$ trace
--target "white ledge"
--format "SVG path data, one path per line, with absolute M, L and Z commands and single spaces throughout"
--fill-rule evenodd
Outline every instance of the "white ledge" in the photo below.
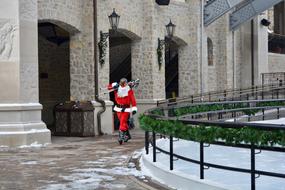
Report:
M 20 103 L 12 104 L 14 103 L 9 104 L 5 103 L 6 104 L 0 104 L 0 111 L 23 111 L 36 110 L 40 110 L 42 109 L 42 105 L 39 103 L 28 103 L 18 104 Z

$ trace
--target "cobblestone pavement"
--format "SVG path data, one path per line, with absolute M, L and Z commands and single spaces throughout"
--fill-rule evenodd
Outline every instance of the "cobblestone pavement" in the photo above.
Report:
M 128 161 L 131 155 L 135 158 L 139 153 L 144 144 L 144 139 L 142 133 L 133 134 L 133 139 L 129 142 L 120 146 L 117 142 L 117 136 L 106 136 L 94 138 L 60 137 L 52 137 L 52 144 L 45 147 L 37 148 L 20 148 L 14 149 L 0 148 L 0 189 L 19 189 L 30 190 L 37 189 L 46 190 L 69 189 L 124 189 L 128 190 L 141 189 L 147 189 L 146 187 L 134 180 L 134 176 L 142 181 L 149 182 L 140 172 L 135 169 L 135 164 Z

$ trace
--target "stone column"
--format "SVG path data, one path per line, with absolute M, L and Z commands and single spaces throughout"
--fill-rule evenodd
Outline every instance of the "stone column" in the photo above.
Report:
M 268 27 L 262 25 L 260 21 L 264 18 L 267 19 L 267 15 L 265 14 L 261 14 L 263 15 L 260 15 L 254 19 L 254 85 L 261 85 L 262 83 L 262 79 L 261 74 L 269 72 L 268 63 Z
M 252 84 L 252 72 L 251 53 L 251 22 L 248 22 L 241 26 L 241 30 L 240 28 L 241 34 L 241 46 L 243 47 L 241 50 L 241 56 L 242 58 L 240 64 L 240 86 L 241 88 L 245 88 L 251 86 Z
M 254 53 L 254 65 L 252 69 L 252 55 L 251 46 L 252 48 L 251 40 L 252 36 L 251 31 L 251 21 L 245 24 L 241 27 L 242 45 L 243 49 L 242 50 L 241 73 L 241 87 L 243 88 L 248 87 L 253 85 L 251 84 L 257 85 L 261 85 L 261 73 L 265 73 L 268 72 L 268 38 L 267 27 L 261 25 L 260 22 L 266 15 L 260 15 L 254 19 L 254 39 L 253 43 Z
M 41 144 L 50 143 L 50 132 L 42 121 L 41 118 L 41 113 L 42 107 L 38 102 L 38 49 L 37 14 L 37 0 L 1 0 L 0 3 L 0 79 L 0 87 L 1 91 L 0 96 L 0 146 L 11 146 L 29 145 L 33 143 Z
M 137 99 L 146 99 L 150 100 L 157 99 L 161 99 L 165 98 L 165 90 L 164 71 L 163 66 L 164 68 L 164 62 L 162 65 L 160 71 L 159 69 L 157 53 L 158 42 L 158 38 L 160 35 L 158 31 L 159 29 L 157 18 L 157 11 L 156 9 L 158 5 L 153 1 L 144 1 L 143 8 L 146 13 L 143 19 L 144 25 L 144 31 L 142 34 L 142 38 L 140 42 L 134 42 L 132 45 L 132 52 L 135 55 L 131 57 L 134 58 L 134 56 L 138 57 L 142 61 L 136 62 L 132 62 L 132 78 L 139 78 L 141 81 L 140 87 L 137 90 L 136 95 Z M 164 37 L 159 37 L 162 39 Z

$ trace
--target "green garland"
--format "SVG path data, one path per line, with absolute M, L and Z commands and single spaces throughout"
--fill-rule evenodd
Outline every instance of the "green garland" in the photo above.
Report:
M 160 39 L 158 39 L 157 55 L 159 68 L 160 71 L 163 59 L 162 60 L 163 53 L 163 48 L 164 50 L 163 45 L 164 44 L 162 44 Z
M 280 145 L 285 147 L 285 131 L 283 130 L 268 131 L 246 127 L 238 128 L 224 128 L 213 126 L 198 126 L 186 125 L 181 122 L 175 121 L 157 120 L 145 115 L 141 115 L 139 119 L 141 128 L 146 131 L 152 131 L 166 135 L 170 135 L 174 137 L 200 142 L 211 143 L 219 141 L 222 141 L 228 144 L 240 144 L 244 143 L 249 144 L 253 144 L 257 146 L 269 146 Z M 187 107 L 175 108 L 169 110 L 170 115 L 175 116 L 181 116 L 187 114 L 205 112 L 212 111 L 233 109 L 250 107 L 248 103 L 230 103 L 226 104 L 197 105 L 191 106 L 193 105 Z M 260 102 L 256 103 L 255 107 L 285 106 L 285 101 L 269 101 L 267 102 Z M 254 106 L 252 110 L 243 110 L 244 113 L 248 115 L 253 115 L 261 109 L 254 109 Z M 164 115 L 163 109 L 158 108 L 151 111 L 152 114 L 159 115 Z
M 146 131 L 154 131 L 154 132 L 179 138 L 192 141 L 210 143 L 223 141 L 227 144 L 253 144 L 256 146 L 269 146 L 280 145 L 285 148 L 285 130 L 266 131 L 259 129 L 255 129 L 247 127 L 232 129 L 234 128 L 225 128 L 210 126 L 196 126 L 186 125 L 180 122 L 176 121 L 171 121 L 157 120 L 153 119 L 149 116 L 141 115 L 139 119 L 141 128 Z
M 106 52 L 106 51 L 108 44 L 107 46 L 107 42 L 106 39 L 103 39 L 98 42 L 99 54 L 99 61 L 102 66 L 105 62 Z

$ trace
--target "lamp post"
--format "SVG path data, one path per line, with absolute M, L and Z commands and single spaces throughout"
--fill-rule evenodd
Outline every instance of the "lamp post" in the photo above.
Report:
M 167 33 L 167 36 L 166 37 L 170 39 L 172 38 L 175 32 L 176 25 L 172 23 L 171 18 L 170 21 L 167 25 L 165 25 Z M 158 37 L 159 44 L 164 45 L 165 45 L 166 41 L 165 43 L 165 40 L 160 40 Z
M 116 12 L 114 7 L 112 14 L 111 13 L 108 17 L 111 28 L 113 31 L 117 31 L 119 23 L 120 17 Z M 103 33 L 101 30 L 100 32 L 100 39 L 101 41 L 101 36 L 103 36 L 105 40 L 109 37 L 109 32 Z
M 163 39 L 162 41 L 159 37 L 158 39 L 158 46 L 157 50 L 158 58 L 159 70 L 160 70 L 162 62 L 162 54 L 163 46 L 167 44 L 167 42 Z M 176 26 L 176 25 L 172 23 L 171 19 L 170 22 L 164 27 L 166 27 L 167 35 L 166 37 L 169 39 L 169 42 L 174 35 Z M 170 53 L 170 43 L 168 43 L 169 51 L 169 55 Z
M 171 22 L 171 18 L 170 21 L 166 26 L 167 34 L 169 38 L 172 38 L 175 32 L 176 25 Z
M 110 35 L 109 32 L 104 33 L 103 31 L 100 31 L 100 40 L 98 44 L 99 50 L 99 61 L 102 66 L 105 62 L 106 51 L 107 45 L 107 39 L 109 36 Z M 111 13 L 108 17 L 110 24 L 112 32 L 113 31 L 117 31 L 119 23 L 120 17 L 116 12 L 114 7 L 112 14 Z

